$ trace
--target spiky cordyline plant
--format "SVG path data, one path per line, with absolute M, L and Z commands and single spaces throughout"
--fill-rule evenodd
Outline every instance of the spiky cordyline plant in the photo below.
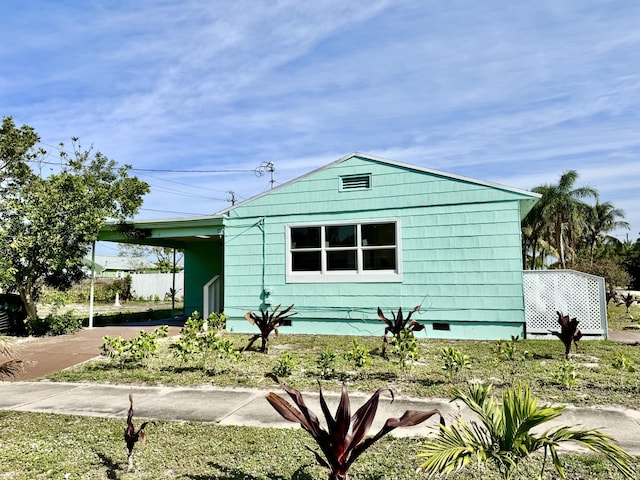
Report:
M 334 417 L 329 410 L 321 390 L 319 388 L 320 403 L 326 422 L 327 429 L 323 428 L 318 418 L 306 405 L 301 393 L 297 389 L 280 384 L 295 403 L 295 407 L 282 397 L 272 392 L 267 395 L 266 399 L 282 417 L 289 421 L 300 424 L 315 440 L 322 453 L 312 450 L 318 462 L 328 469 L 328 480 L 346 480 L 349 468 L 364 451 L 385 435 L 398 427 L 416 426 L 436 414 L 440 416 L 441 424 L 444 424 L 442 416 L 438 410 L 422 411 L 408 410 L 399 418 L 388 418 L 378 434 L 364 439 L 375 417 L 381 393 L 388 390 L 394 400 L 392 391 L 386 388 L 379 388 L 351 417 L 350 410 L 350 402 L 346 386 L 343 383 L 341 398 Z M 274 375 L 267 375 L 280 383 Z
M 430 476 L 458 471 L 475 459 L 480 463 L 493 463 L 504 480 L 511 479 L 521 460 L 542 449 L 544 453 L 540 476 L 544 472 L 547 456 L 551 457 L 556 471 L 564 479 L 565 473 L 557 451 L 558 444 L 566 442 L 574 442 L 603 455 L 627 478 L 636 478 L 631 456 L 612 442 L 612 438 L 596 430 L 581 430 L 562 426 L 549 429 L 540 434 L 534 434 L 532 430 L 560 416 L 565 407 L 559 406 L 537 406 L 537 398 L 532 396 L 528 386 L 510 388 L 502 393 L 502 406 L 490 395 L 491 385 L 471 384 L 468 393 L 453 389 L 453 400 L 460 400 L 478 416 L 479 421 L 468 424 L 459 418 L 448 427 L 441 425 L 439 437 L 426 440 L 425 449 L 417 457 L 425 459 L 421 466 Z
M 267 311 L 260 309 L 262 315 L 259 316 L 253 312 L 247 312 L 244 317 L 252 324 L 254 324 L 259 328 L 260 333 L 253 336 L 242 350 L 243 352 L 252 346 L 255 341 L 260 338 L 262 342 L 260 350 L 261 353 L 268 353 L 268 342 L 269 336 L 272 331 L 278 336 L 278 327 L 283 324 L 284 321 L 297 313 L 297 312 L 286 314 L 293 308 L 293 304 L 278 313 L 280 305 L 276 306 L 271 314 Z
M 124 438 L 127 448 L 129 467 L 130 470 L 133 465 L 133 450 L 136 443 L 139 442 L 143 449 L 146 441 L 146 435 L 144 431 L 145 427 L 151 422 L 143 422 L 140 427 L 136 430 L 133 423 L 133 415 L 134 415 L 132 394 L 129 394 L 129 399 L 130 405 L 127 418 L 127 426 L 124 432 Z
M 620 295 L 620 301 L 616 303 L 618 306 L 623 305 L 627 306 L 626 307 L 626 313 L 629 314 L 630 312 L 630 307 L 635 303 L 638 301 L 636 297 L 629 292 L 625 295 Z
M 578 347 L 578 341 L 582 338 L 582 333 L 578 327 L 579 322 L 576 318 L 570 319 L 569 315 L 564 315 L 560 312 L 556 312 L 558 317 L 558 322 L 561 327 L 561 331 L 559 332 L 549 331 L 562 341 L 565 346 L 565 358 L 568 360 L 571 349 L 572 341 L 577 351 Z
M 378 306 L 377 313 L 380 319 L 385 322 L 386 326 L 383 337 L 382 356 L 387 358 L 386 351 L 388 343 L 387 334 L 391 334 L 394 338 L 399 338 L 402 331 L 406 330 L 412 333 L 418 331 L 425 330 L 425 325 L 419 323 L 415 320 L 411 320 L 411 316 L 420 309 L 420 306 L 416 306 L 412 311 L 410 311 L 406 319 L 403 316 L 401 306 L 398 310 L 397 316 L 392 310 L 392 320 L 385 317 L 382 311 Z

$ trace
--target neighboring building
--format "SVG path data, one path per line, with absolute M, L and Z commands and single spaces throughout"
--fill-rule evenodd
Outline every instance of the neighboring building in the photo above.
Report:
M 108 278 L 121 278 L 129 274 L 147 271 L 155 269 L 155 264 L 143 258 L 111 256 L 103 256 L 95 255 L 95 268 L 97 276 Z M 88 265 L 91 266 L 91 259 L 87 258 Z
M 129 240 L 112 225 L 102 230 L 100 239 L 180 248 L 185 250 L 185 312 L 225 310 L 230 331 L 253 332 L 255 328 L 243 318 L 246 311 L 295 304 L 292 325 L 284 328 L 283 332 L 363 335 L 382 334 L 384 324 L 377 319 L 377 306 L 387 313 L 400 307 L 406 312 L 420 304 L 421 312 L 414 317 L 427 324 L 428 337 L 493 339 L 525 334 L 520 222 L 538 199 L 538 194 L 362 154 L 353 154 L 209 217 L 158 221 L 135 221 L 134 226 L 145 234 Z

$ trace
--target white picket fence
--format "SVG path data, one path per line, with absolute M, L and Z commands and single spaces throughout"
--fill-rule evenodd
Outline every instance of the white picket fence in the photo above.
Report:
M 131 274 L 132 282 L 132 289 L 134 296 L 146 298 L 158 296 L 161 300 L 168 294 L 173 284 L 173 274 L 169 273 L 154 273 L 152 274 Z M 175 274 L 175 287 L 177 291 L 177 298 L 184 296 L 184 271 Z
M 581 332 L 585 335 L 597 338 L 607 338 L 607 323 L 605 285 L 604 278 L 571 270 L 536 270 L 534 271 L 524 271 L 524 291 L 526 326 L 526 333 L 529 338 L 550 335 L 549 330 L 559 331 L 556 312 L 578 319 Z

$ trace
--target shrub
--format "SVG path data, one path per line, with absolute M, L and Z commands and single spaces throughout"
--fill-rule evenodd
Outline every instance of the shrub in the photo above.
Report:
M 226 316 L 223 312 L 219 313 L 215 312 L 211 312 L 207 318 L 207 323 L 209 328 L 212 328 L 216 330 L 222 330 L 226 329 Z
M 519 336 L 512 336 L 509 341 L 498 340 L 495 344 L 493 350 L 496 356 L 495 363 L 502 370 L 503 378 L 506 382 L 508 376 L 510 381 L 522 369 L 524 362 L 532 357 L 532 354 L 526 350 L 520 352 L 519 348 L 520 340 Z
M 344 356 L 345 360 L 352 363 L 356 369 L 361 369 L 369 367 L 371 365 L 370 352 L 366 347 L 358 343 L 358 342 L 354 337 L 353 341 L 353 348 L 345 353 Z
M 226 317 L 222 314 L 211 313 L 205 321 L 201 316 L 199 312 L 195 311 L 186 321 L 180 332 L 180 336 L 175 342 L 171 344 L 170 349 L 175 357 L 180 358 L 182 362 L 188 361 L 196 355 L 200 355 L 203 367 L 206 368 L 206 361 L 209 354 L 215 352 L 219 358 L 230 358 L 237 359 L 239 354 L 231 341 L 222 339 L 219 328 L 224 326 Z
M 577 378 L 575 366 L 571 362 L 564 358 L 557 368 L 556 371 L 551 373 L 551 377 L 558 383 L 568 389 L 573 388 L 576 384 Z
M 382 356 L 386 358 L 387 340 L 387 333 L 391 334 L 393 338 L 399 341 L 404 341 L 400 337 L 406 338 L 410 335 L 413 336 L 413 332 L 420 331 L 425 329 L 425 325 L 419 323 L 415 320 L 411 320 L 411 316 L 421 308 L 417 306 L 410 312 L 405 320 L 402 312 L 402 308 L 399 308 L 397 315 L 392 311 L 392 319 L 387 319 L 380 308 L 378 307 L 377 312 L 378 316 L 386 325 L 383 337 Z
M 440 355 L 444 362 L 442 369 L 444 370 L 445 374 L 450 380 L 458 377 L 461 372 L 465 369 L 470 369 L 470 363 L 469 356 L 452 347 L 444 347 L 441 352 Z
M 272 372 L 276 377 L 287 377 L 291 375 L 296 367 L 296 363 L 295 362 L 292 354 L 288 352 L 283 352 L 276 360 L 276 365 L 273 367 Z
M 129 301 L 133 299 L 132 284 L 132 278 L 130 275 L 126 275 L 126 276 L 122 278 L 118 278 L 113 281 L 109 287 L 109 290 L 111 295 L 111 299 L 115 298 L 116 294 L 119 294 L 119 299 L 124 302 Z
M 138 363 L 145 359 L 157 354 L 158 348 L 158 339 L 167 336 L 169 326 L 165 325 L 156 328 L 151 334 L 141 330 L 135 337 L 127 341 L 121 337 L 111 337 L 107 336 L 103 337 L 104 344 L 101 347 L 102 354 L 106 356 L 111 360 L 115 361 L 120 367 L 124 367 L 125 365 Z
M 616 357 L 612 364 L 613 367 L 618 370 L 622 370 L 630 372 L 635 372 L 635 366 L 634 362 L 621 352 L 616 352 Z
M 418 345 L 412 331 L 403 328 L 398 334 L 393 336 L 391 343 L 392 350 L 398 358 L 398 362 L 402 370 L 406 370 L 409 366 L 409 362 L 414 362 L 420 360 L 420 353 Z
M 319 376 L 324 379 L 332 378 L 335 374 L 335 365 L 337 357 L 336 355 L 330 347 L 326 347 L 328 348 L 323 352 L 321 352 L 316 361 L 317 366 L 319 371 Z
M 63 314 L 59 314 L 55 312 L 50 314 L 44 318 L 29 318 L 25 320 L 25 327 L 28 335 L 36 336 L 53 335 L 53 336 L 73 333 L 82 327 L 82 320 L 73 317 L 73 313 L 71 311 Z

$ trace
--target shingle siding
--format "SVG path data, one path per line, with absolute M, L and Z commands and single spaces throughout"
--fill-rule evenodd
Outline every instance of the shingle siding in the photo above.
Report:
M 312 329 L 313 320 L 351 321 L 376 320 L 375 310 L 379 306 L 385 311 L 424 303 L 419 318 L 430 321 L 501 322 L 520 324 L 524 321 L 521 262 L 519 193 L 443 177 L 357 157 L 353 157 L 335 166 L 319 171 L 231 210 L 225 224 L 225 309 L 235 329 L 244 330 L 241 321 L 235 322 L 248 310 L 256 310 L 261 306 L 263 286 L 272 289 L 271 303 L 295 304 L 299 314 L 294 318 L 310 320 L 308 328 Z M 378 220 L 399 220 L 401 224 L 402 281 L 385 283 L 286 283 L 286 225 L 362 222 Z M 340 176 L 371 173 L 371 188 L 366 190 L 340 191 Z

